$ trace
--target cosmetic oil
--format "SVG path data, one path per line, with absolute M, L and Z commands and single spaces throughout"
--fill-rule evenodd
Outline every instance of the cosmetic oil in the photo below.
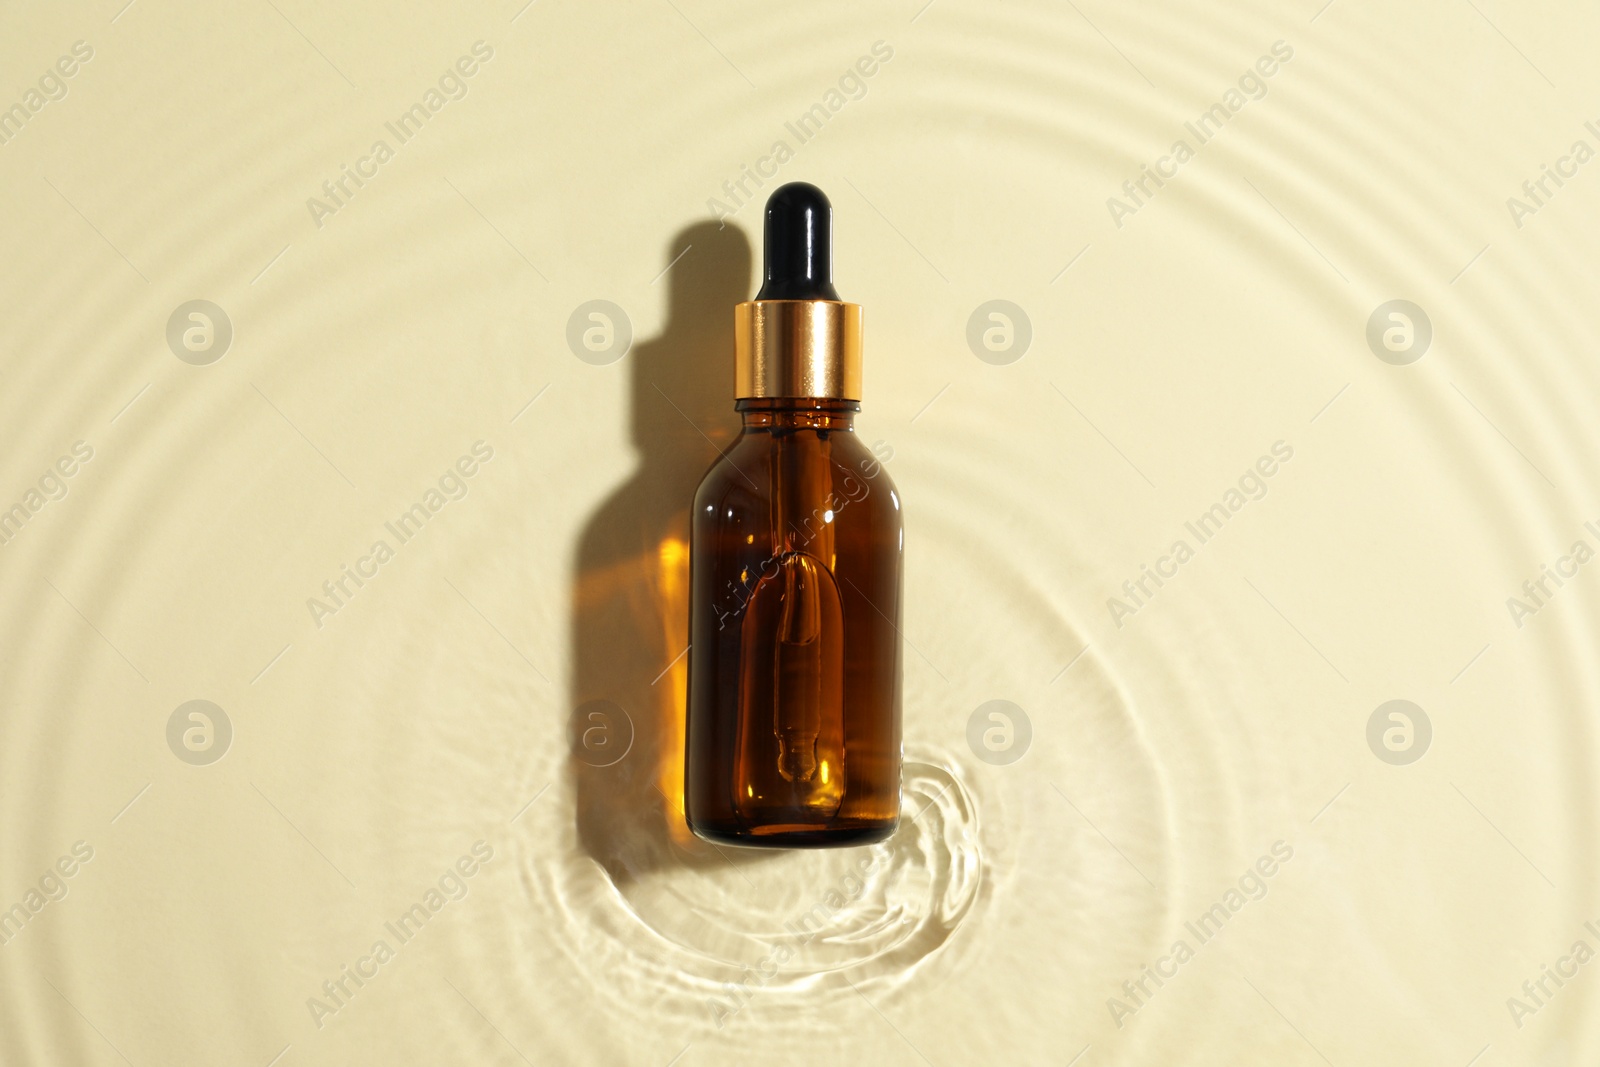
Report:
M 832 207 L 819 188 L 791 182 L 772 193 L 764 218 L 764 282 L 755 299 L 735 306 L 735 398 L 743 430 L 705 476 L 693 503 L 690 554 L 690 630 L 684 812 L 695 834 L 718 843 L 771 847 L 821 847 L 882 841 L 894 831 L 900 810 L 902 513 L 900 497 L 880 462 L 854 433 L 862 395 L 862 310 L 839 299 L 832 282 Z

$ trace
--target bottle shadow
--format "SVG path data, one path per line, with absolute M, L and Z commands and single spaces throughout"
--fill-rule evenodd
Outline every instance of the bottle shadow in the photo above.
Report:
M 689 508 L 699 481 L 740 429 L 732 401 L 733 304 L 748 298 L 752 257 L 750 240 L 737 228 L 706 220 L 679 231 L 666 250 L 667 319 L 661 334 L 631 349 L 630 421 L 639 466 L 586 522 L 577 550 L 572 609 L 572 718 L 569 738 L 579 845 L 618 882 L 634 880 L 659 867 L 733 862 L 690 832 L 683 818 L 683 746 L 688 644 Z

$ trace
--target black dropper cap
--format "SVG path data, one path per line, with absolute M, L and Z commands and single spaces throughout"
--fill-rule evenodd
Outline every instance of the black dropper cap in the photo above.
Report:
M 839 301 L 839 297 L 832 283 L 831 228 L 831 204 L 821 190 L 806 182 L 793 182 L 782 186 L 772 193 L 765 208 L 764 237 L 764 282 L 755 300 L 798 300 L 809 299 Z

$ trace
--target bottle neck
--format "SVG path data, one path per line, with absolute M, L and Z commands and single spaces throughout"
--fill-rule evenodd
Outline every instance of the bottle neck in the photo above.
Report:
M 801 429 L 854 431 L 854 415 L 861 409 L 858 401 L 811 397 L 794 398 L 751 398 L 736 401 L 736 410 L 741 413 L 745 429 L 776 431 Z

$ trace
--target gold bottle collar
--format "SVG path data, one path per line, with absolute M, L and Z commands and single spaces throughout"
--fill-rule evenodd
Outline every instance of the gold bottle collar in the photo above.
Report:
M 764 300 L 740 302 L 735 308 L 735 399 L 815 397 L 861 401 L 862 335 L 862 306 L 838 301 L 808 300 Z

